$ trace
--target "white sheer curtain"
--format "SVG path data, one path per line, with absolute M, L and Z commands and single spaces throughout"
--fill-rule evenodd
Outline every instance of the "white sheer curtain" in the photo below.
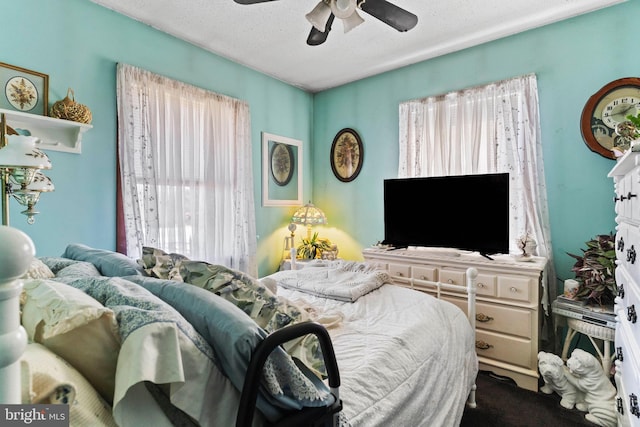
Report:
M 510 231 L 512 250 L 517 251 L 515 239 L 528 232 L 536 238 L 538 255 L 548 258 L 542 303 L 547 315 L 550 301 L 557 296 L 550 232 L 540 133 L 537 80 L 535 75 L 529 75 L 437 96 L 401 103 L 399 109 L 399 177 L 414 177 L 508 172 L 510 176 L 510 204 L 511 214 Z
M 127 255 L 138 257 L 143 245 L 156 247 L 168 252 L 177 252 L 194 259 L 220 264 L 257 276 L 256 239 L 249 108 L 247 103 L 180 82 L 125 64 L 119 64 L 117 69 L 118 136 Z

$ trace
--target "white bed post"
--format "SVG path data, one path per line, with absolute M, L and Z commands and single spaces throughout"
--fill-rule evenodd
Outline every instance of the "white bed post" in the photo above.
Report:
M 21 404 L 21 380 L 20 359 L 27 345 L 27 334 L 20 322 L 19 299 L 22 288 L 22 280 L 17 279 L 25 274 L 29 267 L 35 254 L 35 248 L 31 239 L 22 231 L 3 225 L 0 229 L 0 404 Z
M 475 340 L 476 315 L 476 283 L 478 272 L 475 268 L 469 268 L 466 275 L 467 279 L 468 305 L 468 318 L 472 328 L 473 344 L 475 350 Z M 475 397 L 477 387 L 474 380 L 467 402 L 468 407 L 473 408 L 477 407 Z
M 291 270 L 296 270 L 297 268 L 296 262 L 297 252 L 295 248 L 292 243 L 292 246 L 290 250 L 290 260 Z

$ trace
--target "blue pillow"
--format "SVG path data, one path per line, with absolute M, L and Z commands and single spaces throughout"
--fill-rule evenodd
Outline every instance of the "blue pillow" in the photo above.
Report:
M 222 370 L 238 390 L 242 390 L 245 375 L 254 349 L 267 335 L 266 331 L 258 326 L 248 315 L 230 302 L 206 290 L 190 284 L 144 276 L 130 276 L 125 279 L 140 285 L 176 309 L 212 347 Z M 269 421 L 277 419 L 282 415 L 276 408 L 299 409 L 303 406 L 323 406 L 332 403 L 332 397 L 328 392 L 328 388 L 323 382 L 317 382 L 312 380 L 316 390 L 327 397 L 319 401 L 307 402 L 296 401 L 288 395 L 274 396 L 260 390 L 257 406 Z M 284 349 L 279 348 L 275 350 L 285 355 Z
M 117 277 L 133 275 L 145 275 L 144 270 L 138 265 L 136 261 L 123 254 L 107 250 L 92 248 L 86 245 L 76 243 L 68 245 L 62 257 L 80 261 L 90 262 L 96 266 L 102 275 L 112 277 Z

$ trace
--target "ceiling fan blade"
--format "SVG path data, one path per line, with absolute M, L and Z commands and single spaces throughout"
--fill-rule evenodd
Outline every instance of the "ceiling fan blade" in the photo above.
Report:
M 277 1 L 275 0 L 234 0 L 236 3 L 246 5 L 254 4 L 259 3 L 273 1 Z
M 314 27 L 312 27 L 307 40 L 307 44 L 311 46 L 316 46 L 321 44 L 325 42 L 331 29 L 332 24 L 334 20 L 335 16 L 332 12 L 327 21 L 324 32 L 320 31 Z
M 366 0 L 360 4 L 361 10 L 373 16 L 381 21 L 402 32 L 410 30 L 417 24 L 418 20 L 417 16 L 399 7 L 392 4 L 385 0 Z

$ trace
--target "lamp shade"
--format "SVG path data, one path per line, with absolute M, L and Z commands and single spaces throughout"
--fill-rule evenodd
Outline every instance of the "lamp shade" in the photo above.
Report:
M 343 19 L 349 18 L 356 10 L 356 0 L 331 0 L 330 5 L 330 9 L 333 14 L 338 18 Z
M 344 33 L 346 33 L 350 31 L 359 25 L 365 22 L 364 21 L 364 20 L 355 10 L 349 17 L 342 19 Z
M 7 145 L 0 149 L 0 167 L 14 169 L 12 168 L 19 168 L 50 169 L 52 165 L 50 160 L 47 155 L 36 147 L 36 142 L 38 138 L 30 136 L 18 135 L 7 135 Z
M 296 211 L 292 217 L 291 221 L 296 224 L 307 226 L 319 225 L 328 223 L 327 219 L 323 211 L 315 206 L 310 202 L 309 203 L 300 208 Z
M 312 11 L 305 15 L 307 19 L 318 31 L 325 32 L 327 23 L 329 19 L 332 12 L 330 7 L 321 0 L 314 8 Z

